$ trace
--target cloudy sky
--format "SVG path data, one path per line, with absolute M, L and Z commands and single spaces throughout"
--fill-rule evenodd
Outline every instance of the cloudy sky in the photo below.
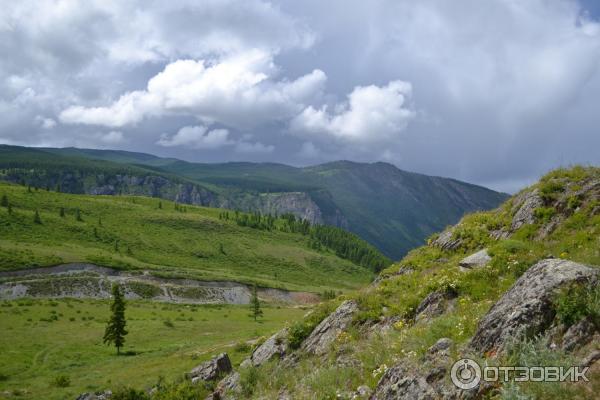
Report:
M 107 148 L 124 149 L 205 162 L 241 160 L 281 162 L 294 165 L 307 165 L 338 159 L 390 162 L 406 170 L 452 177 L 511 192 L 553 167 L 575 163 L 600 164 L 600 6 L 596 0 L 418 0 L 330 0 L 282 0 L 270 2 L 258 0 L 82 1 L 0 1 L 0 143 L 37 146 Z

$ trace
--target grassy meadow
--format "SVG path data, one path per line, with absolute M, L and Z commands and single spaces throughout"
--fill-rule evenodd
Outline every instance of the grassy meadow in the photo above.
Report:
M 205 280 L 229 280 L 287 289 L 320 292 L 327 290 L 350 290 L 366 285 L 374 275 L 371 271 L 336 256 L 332 251 L 310 249 L 307 236 L 275 230 L 269 231 L 239 226 L 233 221 L 219 220 L 219 213 L 224 210 L 190 206 L 181 206 L 168 201 L 145 197 L 72 195 L 4 183 L 0 183 L 0 196 L 7 196 L 12 212 L 6 207 L 0 207 L 0 271 L 38 266 L 48 266 L 68 262 L 87 262 L 129 270 L 150 270 L 155 276 L 184 277 Z M 36 210 L 40 220 L 35 222 Z
M 55 399 L 76 398 L 79 393 L 128 385 L 140 388 L 151 387 L 161 376 L 171 382 L 201 362 L 223 351 L 227 352 L 235 366 L 250 354 L 251 344 L 245 342 L 259 339 L 302 317 L 307 311 L 297 308 L 263 307 L 264 317 L 256 323 L 249 315 L 249 306 L 167 304 L 137 301 L 128 302 L 126 312 L 128 333 L 123 351 L 125 355 L 117 356 L 114 347 L 103 345 L 102 338 L 109 313 L 109 303 L 105 301 L 67 299 L 55 300 L 37 300 L 24 299 L 17 301 L 0 301 L 0 399 Z

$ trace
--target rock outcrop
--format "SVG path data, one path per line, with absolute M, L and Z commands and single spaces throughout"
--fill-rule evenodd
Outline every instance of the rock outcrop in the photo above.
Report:
M 109 400 L 112 396 L 112 391 L 108 390 L 102 392 L 98 392 L 90 393 L 92 392 L 83 393 L 76 398 L 76 400 Z
M 577 322 L 567 329 L 563 336 L 561 348 L 566 351 L 571 351 L 585 345 L 590 342 L 591 342 L 598 330 L 596 326 L 589 316 Z
M 415 310 L 415 320 L 417 321 L 426 320 L 443 314 L 447 309 L 449 305 L 449 301 L 455 299 L 457 296 L 456 292 L 450 290 L 445 291 L 436 291 L 431 293 L 419 304 Z
M 422 376 L 408 371 L 400 365 L 398 365 L 386 371 L 380 380 L 373 394 L 370 398 L 372 400 L 432 400 L 440 398 L 434 389 Z
M 308 353 L 319 355 L 326 353 L 330 345 L 337 337 L 351 322 L 354 315 L 358 310 L 358 304 L 352 300 L 348 300 L 343 303 L 332 313 L 321 322 L 304 341 L 301 346 L 302 350 Z
M 226 352 L 218 355 L 210 360 L 199 365 L 190 371 L 186 376 L 187 378 L 192 380 L 192 384 L 200 381 L 213 381 L 222 376 L 231 372 L 232 370 L 232 365 Z
M 281 358 L 285 355 L 288 350 L 288 329 L 285 328 L 273 335 L 255 349 L 250 358 L 250 360 L 253 366 L 259 366 L 277 356 Z
M 488 249 L 483 249 L 463 259 L 459 262 L 459 266 L 460 266 L 462 270 L 468 270 L 485 266 L 492 260 L 488 253 Z
M 443 250 L 448 251 L 455 250 L 461 246 L 462 242 L 459 238 L 454 238 L 454 229 L 451 228 L 442 232 L 436 239 L 431 242 L 431 245 L 435 246 Z
M 486 352 L 494 350 L 503 350 L 508 341 L 523 334 L 529 336 L 541 333 L 547 329 L 555 317 L 555 311 L 552 303 L 553 297 L 558 289 L 570 283 L 575 282 L 592 285 L 598 282 L 598 270 L 584 265 L 564 260 L 548 259 L 539 262 L 530 268 L 490 310 L 481 320 L 477 330 L 470 343 L 470 348 L 482 352 Z
M 526 191 L 521 193 L 515 197 L 514 206 L 515 212 L 511 224 L 510 230 L 513 232 L 525 225 L 535 223 L 535 214 L 534 216 L 535 209 L 544 205 L 543 200 L 539 194 L 539 190 L 537 189 L 531 191 Z

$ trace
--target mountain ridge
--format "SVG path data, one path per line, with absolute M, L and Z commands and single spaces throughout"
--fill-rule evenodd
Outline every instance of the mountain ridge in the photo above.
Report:
M 290 212 L 301 218 L 308 218 L 311 222 L 333 225 L 350 230 L 376 246 L 389 257 L 398 259 L 412 248 L 423 243 L 427 236 L 456 222 L 466 213 L 495 207 L 508 196 L 476 185 L 449 178 L 431 176 L 401 170 L 392 164 L 383 162 L 365 163 L 343 160 L 304 167 L 297 167 L 274 163 L 231 162 L 214 164 L 194 163 L 176 159 L 159 157 L 149 154 L 115 150 L 36 148 L 56 158 L 56 162 L 75 159 L 109 163 L 111 168 L 139 168 L 136 173 L 150 183 L 136 188 L 132 179 L 125 182 L 115 176 L 111 178 L 87 175 L 85 179 L 97 181 L 95 188 L 83 188 L 93 194 L 143 194 L 191 204 L 279 214 Z M 1 149 L 14 155 L 29 148 L 2 145 Z M 0 168 L 8 168 L 10 164 L 0 159 Z M 154 182 L 153 174 L 159 175 L 158 183 Z M 24 166 L 34 161 L 22 160 Z M 171 183 L 164 183 L 162 178 L 167 178 Z M 43 180 L 35 184 L 44 186 Z M 21 175 L 30 174 L 22 171 Z

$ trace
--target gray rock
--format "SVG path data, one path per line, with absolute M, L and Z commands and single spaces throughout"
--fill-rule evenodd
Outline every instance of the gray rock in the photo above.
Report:
M 482 267 L 488 264 L 492 260 L 488 253 L 487 249 L 483 249 L 463 259 L 459 262 L 459 266 L 463 269 L 469 270 L 472 269 Z
M 208 361 L 199 365 L 185 375 L 195 383 L 202 380 L 207 381 L 215 380 L 219 377 L 224 375 L 232 371 L 232 366 L 227 353 L 222 353 Z
M 515 207 L 519 207 L 518 208 L 513 217 L 511 224 L 511 232 L 513 232 L 525 225 L 535 223 L 535 218 L 534 213 L 535 209 L 544 205 L 542 198 L 539 195 L 538 189 L 534 189 L 536 190 L 523 192 L 515 197 Z
M 426 320 L 442 314 L 448 309 L 448 301 L 457 297 L 456 293 L 452 291 L 437 291 L 429 294 L 417 307 L 415 311 L 415 320 L 417 321 Z
M 587 356 L 582 360 L 581 365 L 583 367 L 590 367 L 594 364 L 600 360 L 600 350 L 594 350 Z
M 300 348 L 310 354 L 320 355 L 326 353 L 331 343 L 336 339 L 340 332 L 344 330 L 351 322 L 354 314 L 358 311 L 358 304 L 352 300 L 348 300 L 343 303 L 332 313 L 321 322 L 304 341 Z
M 447 354 L 449 350 L 452 346 L 454 343 L 451 339 L 447 338 L 441 338 L 433 345 L 429 348 L 427 352 L 431 355 L 442 354 Z
M 439 397 L 435 390 L 429 384 L 424 378 L 411 372 L 406 371 L 402 366 L 396 366 L 387 370 L 378 383 L 374 393 L 369 399 L 374 400 L 433 400 Z
M 224 400 L 237 398 L 235 397 L 241 391 L 240 380 L 240 374 L 237 372 L 233 372 L 226 377 L 218 383 L 212 395 L 213 400 L 220 399 Z
M 592 340 L 594 335 L 598 331 L 592 320 L 588 317 L 581 320 L 569 327 L 563 336 L 562 349 L 566 351 L 572 351 L 587 344 Z
M 366 398 L 371 395 L 372 391 L 369 387 L 365 385 L 361 385 L 356 389 L 356 393 L 355 393 L 358 398 Z
M 252 365 L 259 366 L 273 358 L 275 356 L 283 357 L 288 350 L 288 329 L 285 328 L 273 335 L 262 344 L 255 349 L 250 358 Z
M 443 232 L 434 240 L 433 240 L 431 244 L 443 250 L 449 251 L 459 248 L 462 243 L 461 239 L 453 238 L 454 231 L 454 227 Z
M 494 350 L 503 350 L 509 339 L 518 337 L 523 334 L 530 336 L 544 332 L 549 327 L 556 313 L 551 304 L 556 290 L 572 282 L 596 284 L 598 279 L 598 271 L 593 268 L 580 264 L 564 260 L 551 259 L 541 261 L 530 268 L 490 310 L 480 321 L 478 328 L 469 345 L 471 349 L 482 352 Z
M 111 398 L 112 396 L 112 391 L 108 390 L 102 392 L 88 393 L 84 393 L 79 395 L 76 399 L 77 400 L 107 400 Z

